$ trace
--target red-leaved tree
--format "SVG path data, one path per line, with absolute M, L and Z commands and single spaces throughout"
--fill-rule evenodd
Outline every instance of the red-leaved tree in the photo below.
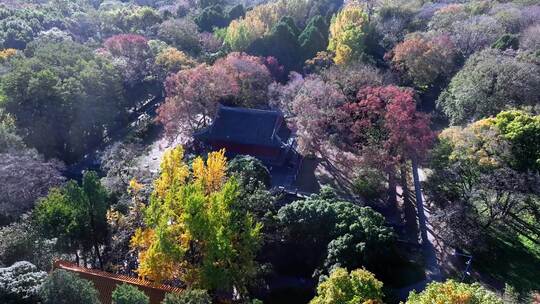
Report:
M 218 102 L 236 95 L 240 92 L 236 79 L 226 70 L 222 68 L 213 66 L 213 67 L 203 64 L 194 68 L 186 70 L 182 70 L 175 74 L 170 75 L 165 82 L 166 95 L 167 95 L 165 102 L 158 110 L 158 121 L 162 123 L 168 136 L 173 137 L 180 135 L 191 135 L 192 132 L 207 125 L 210 119 L 214 117 L 218 106 Z
M 264 59 L 264 63 L 274 79 L 278 81 L 286 81 L 287 79 L 285 72 L 284 66 L 279 64 L 278 60 L 275 57 L 269 56 L 265 58 Z
M 111 37 L 107 39 L 104 43 L 105 48 L 114 56 L 120 56 L 134 58 L 143 56 L 149 51 L 148 40 L 143 36 L 135 34 L 120 34 Z
M 104 43 L 105 51 L 104 55 L 111 57 L 113 63 L 119 70 L 124 78 L 124 82 L 131 86 L 133 86 L 144 79 L 150 72 L 152 67 L 151 58 L 151 54 L 147 39 L 141 35 L 131 34 L 120 34 L 108 38 Z
M 434 139 L 434 133 L 430 128 L 430 116 L 417 111 L 414 96 L 414 92 L 410 89 L 405 89 L 390 85 L 378 87 L 367 87 L 359 91 L 357 101 L 344 104 L 341 108 L 339 117 L 337 121 L 339 129 L 350 149 L 356 151 L 366 161 L 371 163 L 388 172 L 393 172 L 396 166 L 409 159 L 415 158 L 421 159 L 426 153 Z
M 180 134 L 189 135 L 194 131 L 206 126 L 214 116 L 220 102 L 235 106 L 253 108 L 264 108 L 268 107 L 267 96 L 267 90 L 273 79 L 265 63 L 265 59 L 241 53 L 231 53 L 227 57 L 219 59 L 212 66 L 200 65 L 194 68 L 181 71 L 168 77 L 165 84 L 167 98 L 165 102 L 158 110 L 158 121 L 163 124 L 168 135 L 173 136 Z
M 240 106 L 257 108 L 258 107 L 265 107 L 267 103 L 266 93 L 268 87 L 273 81 L 272 76 L 265 64 L 265 58 L 253 56 L 243 53 L 233 52 L 224 58 L 217 60 L 212 68 L 217 69 L 223 69 L 229 74 L 234 77 L 240 90 L 236 99 L 235 103 Z

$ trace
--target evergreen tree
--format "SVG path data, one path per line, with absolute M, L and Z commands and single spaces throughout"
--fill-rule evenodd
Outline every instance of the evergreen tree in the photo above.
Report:
M 270 56 L 274 57 L 289 71 L 299 66 L 301 57 L 300 52 L 300 46 L 298 42 L 298 29 L 290 17 L 284 17 L 276 24 L 268 35 L 258 39 L 253 42 L 248 49 L 247 52 L 261 56 Z
M 299 42 L 302 52 L 303 59 L 306 60 L 312 58 L 320 51 L 324 50 L 328 44 L 328 26 L 324 20 L 320 15 L 312 17 L 309 22 L 303 31 L 298 38 Z
M 143 292 L 136 287 L 132 285 L 126 284 L 125 283 L 121 285 L 118 285 L 115 289 L 112 294 L 112 304 L 149 304 L 149 297 Z
M 108 194 L 100 182 L 99 178 L 95 172 L 88 172 L 83 175 L 83 180 L 80 186 L 74 181 L 69 181 L 65 187 L 53 189 L 37 206 L 34 214 L 35 220 L 40 232 L 47 238 L 56 238 L 60 249 L 67 253 L 75 253 L 78 259 L 78 249 L 87 252 L 93 251 L 100 267 L 104 267 L 99 247 L 105 242 L 107 234 L 107 227 L 106 214 L 109 204 Z
M 81 278 L 75 274 L 62 270 L 56 270 L 50 274 L 40 289 L 39 294 L 43 301 L 43 304 L 100 304 L 98 297 L 98 293 L 91 282 Z

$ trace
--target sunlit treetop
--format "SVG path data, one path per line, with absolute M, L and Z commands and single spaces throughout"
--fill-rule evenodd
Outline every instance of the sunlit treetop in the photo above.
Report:
M 17 50 L 15 49 L 10 48 L 6 49 L 0 50 L 0 63 L 10 58 L 17 54 Z
M 224 150 L 209 153 L 206 159 L 199 157 L 194 160 L 191 169 L 183 160 L 185 151 L 180 147 L 169 151 L 164 155 L 159 178 L 155 181 L 154 192 L 151 196 L 150 203 L 145 209 L 145 227 L 138 229 L 131 241 L 131 247 L 138 250 L 138 267 L 137 272 L 141 277 L 157 281 L 180 279 L 190 287 L 230 291 L 233 285 L 243 293 L 243 288 L 255 273 L 256 265 L 254 261 L 255 254 L 259 246 L 261 225 L 255 221 L 249 213 L 234 209 L 239 198 L 239 186 L 235 178 L 226 178 L 227 163 Z
M 245 17 L 231 22 L 226 32 L 224 41 L 232 50 L 239 51 L 246 50 L 254 40 L 258 39 L 269 33 L 282 17 L 289 16 L 296 22 L 302 21 L 307 15 L 310 5 L 310 0 L 280 0 L 278 1 L 256 6 L 251 10 L 246 13 Z
M 411 292 L 407 300 L 406 304 L 421 304 L 444 303 L 459 304 L 457 303 L 473 304 L 503 304 L 502 300 L 493 293 L 487 290 L 477 283 L 473 284 L 460 283 L 452 280 L 450 280 L 443 283 L 437 282 L 430 283 L 425 290 L 420 293 Z
M 170 72 L 175 73 L 182 70 L 194 67 L 196 65 L 196 61 L 192 58 L 183 52 L 173 47 L 167 47 L 159 53 L 156 57 L 156 65 L 162 68 L 165 72 L 170 73 Z
M 499 113 L 494 117 L 483 119 L 463 127 L 451 127 L 446 129 L 439 135 L 439 139 L 451 145 L 452 151 L 448 156 L 450 161 L 465 161 L 479 166 L 485 169 L 492 169 L 508 166 L 519 171 L 540 171 L 540 115 L 533 115 L 524 111 L 510 110 Z
M 309 302 L 312 304 L 335 304 L 348 303 L 377 304 L 382 304 L 383 293 L 382 292 L 383 283 L 376 279 L 375 275 L 364 269 L 357 269 L 348 273 L 346 269 L 342 268 L 336 268 L 331 274 L 328 279 L 318 285 L 317 290 L 317 296 Z
M 334 60 L 336 64 L 344 64 L 356 60 L 362 59 L 365 48 L 365 40 L 367 21 L 368 17 L 360 5 L 354 4 L 349 4 L 333 17 L 330 26 L 330 38 L 328 48 L 328 50 L 334 52 L 335 56 Z
M 402 76 L 407 81 L 412 83 L 419 88 L 425 88 L 437 82 L 444 81 L 446 77 L 450 76 L 455 69 L 456 63 L 455 64 L 457 53 L 455 47 L 448 36 L 444 35 L 440 35 L 433 37 L 423 37 L 420 35 L 412 35 L 396 46 L 392 52 L 392 65 Z

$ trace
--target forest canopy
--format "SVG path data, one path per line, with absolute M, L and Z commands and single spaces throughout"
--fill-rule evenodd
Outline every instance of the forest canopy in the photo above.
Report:
M 70 265 L 102 271 L 107 276 L 123 275 L 182 292 L 164 294 L 162 303 L 296 304 L 301 303 L 334 304 L 428 303 L 463 304 L 480 303 L 531 304 L 540 301 L 540 8 L 538 1 L 529 0 L 112 0 L 2 0 L 0 4 L 0 302 L 10 304 L 67 303 L 156 303 L 151 293 L 128 283 L 104 289 L 62 267 Z

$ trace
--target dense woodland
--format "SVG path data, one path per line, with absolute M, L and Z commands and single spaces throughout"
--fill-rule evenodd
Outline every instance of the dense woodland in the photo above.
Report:
M 0 303 L 98 304 L 98 292 L 91 283 L 63 270 L 50 271 L 54 260 L 61 259 L 85 266 L 183 288 L 185 292 L 167 295 L 163 303 L 310 303 L 314 304 L 391 303 L 497 304 L 540 303 L 540 3 L 534 0 L 0 0 Z M 318 190 L 292 198 L 272 187 L 272 173 L 260 160 L 249 156 L 226 157 L 226 151 L 202 151 L 193 140 L 193 134 L 211 124 L 220 105 L 280 111 L 296 138 L 296 148 L 306 162 L 314 162 L 334 173 L 323 179 L 317 170 Z M 127 283 L 114 289 L 113 304 L 149 304 L 145 294 Z M 153 154 L 156 143 L 167 143 L 163 153 Z

